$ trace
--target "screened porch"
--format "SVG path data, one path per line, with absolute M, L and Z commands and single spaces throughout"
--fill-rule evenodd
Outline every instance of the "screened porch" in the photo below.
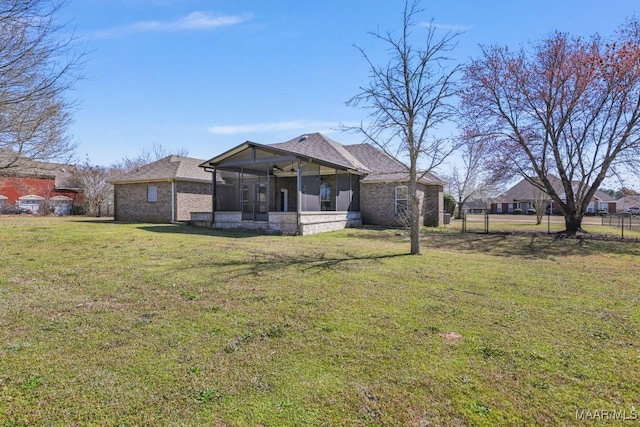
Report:
M 214 228 L 232 228 L 255 229 L 293 234 L 305 234 L 360 225 L 359 202 L 359 173 L 344 166 L 332 164 L 287 151 L 251 143 L 246 143 L 203 164 L 206 169 L 214 172 L 213 189 L 212 224 Z

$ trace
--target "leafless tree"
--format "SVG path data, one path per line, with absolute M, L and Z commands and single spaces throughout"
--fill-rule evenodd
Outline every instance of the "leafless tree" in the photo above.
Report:
M 101 207 L 104 203 L 113 199 L 113 187 L 108 181 L 112 172 L 110 168 L 103 166 L 93 165 L 86 161 L 82 164 L 76 166 L 74 173 L 74 177 L 82 191 L 85 213 L 91 216 L 99 216 L 101 213 Z
M 449 186 L 449 193 L 455 197 L 457 206 L 457 212 L 456 217 L 460 218 L 464 210 L 464 207 L 467 202 L 473 199 L 487 200 L 490 196 L 498 193 L 498 190 L 505 180 L 503 175 L 494 173 L 491 169 L 486 166 L 487 160 L 491 158 L 491 153 L 482 139 L 465 137 L 461 138 L 462 142 L 460 149 L 462 164 L 461 169 L 455 164 L 452 170 L 452 173 L 446 178 Z
M 526 49 L 514 52 L 504 47 L 484 48 L 481 57 L 473 61 L 465 70 L 463 98 L 463 107 L 470 131 L 484 138 L 493 138 L 494 166 L 499 173 L 520 175 L 534 186 L 545 192 L 565 216 L 566 235 L 574 235 L 581 230 L 582 219 L 595 193 L 605 179 L 626 167 L 637 166 L 640 159 L 640 23 L 634 18 L 625 23 L 608 43 L 598 35 L 585 39 L 558 32 Z M 561 191 L 552 185 L 553 175 L 561 179 Z
M 0 5 L 0 170 L 19 166 L 25 160 L 68 162 L 76 147 L 68 135 L 67 130 L 74 104 L 68 93 L 79 77 L 83 53 L 74 53 L 77 47 L 74 36 L 67 33 L 65 24 L 58 23 L 56 17 L 65 2 L 53 0 L 1 0 Z
M 109 167 L 111 176 L 110 180 L 119 175 L 133 171 L 145 165 L 153 162 L 173 154 L 180 156 L 188 156 L 188 149 L 183 148 L 172 150 L 168 149 L 161 144 L 153 143 L 150 148 L 143 148 L 139 155 L 135 157 L 125 157 L 117 163 L 113 164 Z
M 535 211 L 536 217 L 536 224 L 541 224 L 544 215 L 549 204 L 549 197 L 544 191 L 537 187 L 533 187 L 533 206 Z
M 370 74 L 369 86 L 359 88 L 361 92 L 350 99 L 346 104 L 368 111 L 370 122 L 346 128 L 361 134 L 369 141 L 404 164 L 408 172 L 409 208 L 411 219 L 411 254 L 420 254 L 420 217 L 417 184 L 420 179 L 443 163 L 455 148 L 454 140 L 438 137 L 433 131 L 452 117 L 454 111 L 450 101 L 456 94 L 455 79 L 459 66 L 449 67 L 451 60 L 447 55 L 456 45 L 455 40 L 461 33 L 447 32 L 440 34 L 433 22 L 425 30 L 425 39 L 421 48 L 414 48 L 412 31 L 416 25 L 415 18 L 422 12 L 417 1 L 406 0 L 404 6 L 402 29 L 399 35 L 389 32 L 371 32 L 372 36 L 387 46 L 389 54 L 388 63 L 378 66 L 363 48 L 357 47 L 369 66 Z

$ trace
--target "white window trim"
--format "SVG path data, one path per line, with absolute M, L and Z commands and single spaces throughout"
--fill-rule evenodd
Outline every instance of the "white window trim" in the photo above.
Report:
M 409 204 L 409 200 L 408 187 L 406 186 L 397 186 L 395 187 L 394 198 L 394 214 L 399 214 L 398 205 L 399 207 L 398 203 L 399 201 L 403 201 L 405 202 L 404 207 L 405 205 L 408 210 Z M 402 189 L 406 189 L 406 197 L 402 198 L 398 198 L 398 191 Z

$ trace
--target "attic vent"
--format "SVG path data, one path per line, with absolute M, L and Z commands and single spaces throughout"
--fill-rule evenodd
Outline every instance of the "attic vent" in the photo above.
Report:
M 299 142 L 303 141 L 307 139 L 308 139 L 308 135 L 302 135 L 299 139 L 298 143 Z

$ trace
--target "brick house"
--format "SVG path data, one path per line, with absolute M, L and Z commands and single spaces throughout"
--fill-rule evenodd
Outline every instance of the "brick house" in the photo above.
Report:
M 211 212 L 212 196 L 211 174 L 198 167 L 204 160 L 174 155 L 171 155 L 122 175 L 110 182 L 114 185 L 114 219 L 118 221 L 164 223 L 169 223 L 189 221 L 191 212 L 206 211 Z
M 365 224 L 397 226 L 402 213 L 408 203 L 408 170 L 400 162 L 369 144 L 343 145 L 317 132 L 295 138 L 287 142 L 265 145 L 248 141 L 201 164 L 205 171 L 216 172 L 216 181 L 211 179 L 215 204 L 213 214 L 197 218 L 217 228 L 258 229 L 293 234 L 309 234 Z M 444 182 L 433 174 L 427 174 L 418 183 L 421 224 L 438 227 L 443 221 L 443 192 Z
M 0 208 L 7 206 L 17 206 L 29 210 L 35 214 L 51 214 L 65 215 L 72 214 L 73 206 L 81 203 L 81 196 L 80 189 L 73 176 L 74 166 L 60 163 L 39 162 L 23 159 L 8 168 L 0 170 Z
M 530 183 L 523 179 L 517 183 L 505 192 L 498 196 L 495 201 L 491 203 L 490 213 L 507 214 L 519 210 L 523 213 L 527 213 L 529 209 L 534 209 L 535 187 Z M 605 211 L 609 213 L 616 213 L 616 200 L 604 192 L 597 190 L 592 200 L 589 204 L 587 208 L 586 214 L 595 214 L 599 211 Z M 558 194 L 563 198 L 564 192 L 561 180 L 553 176 L 549 176 L 549 180 Z M 560 214 L 559 210 L 555 208 L 553 202 L 549 200 L 547 209 L 552 214 L 556 213 Z

